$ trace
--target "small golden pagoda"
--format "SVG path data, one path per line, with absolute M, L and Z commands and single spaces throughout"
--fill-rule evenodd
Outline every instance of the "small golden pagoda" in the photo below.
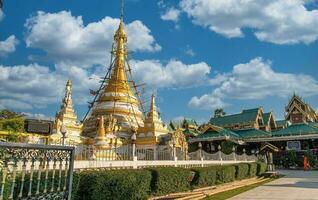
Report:
M 144 122 L 144 127 L 141 127 L 138 131 L 136 143 L 138 146 L 141 145 L 158 145 L 160 142 L 162 137 L 167 136 L 169 131 L 167 127 L 163 123 L 159 116 L 155 103 L 155 97 L 156 96 L 152 95 L 150 107 L 150 110 Z
M 114 61 L 111 70 L 111 76 L 107 79 L 107 83 L 101 91 L 97 99 L 94 103 L 90 114 L 83 124 L 83 135 L 92 138 L 94 138 L 97 133 L 97 125 L 98 119 L 102 116 L 107 119 L 111 116 L 116 119 L 119 129 L 117 133 L 121 138 L 130 139 L 133 130 L 135 130 L 144 125 L 143 120 L 143 114 L 140 108 L 140 102 L 135 93 L 128 79 L 126 66 L 127 52 L 127 35 L 124 28 L 123 16 L 121 18 L 120 23 L 114 37 L 115 45 L 113 52 L 114 54 Z
M 60 110 L 56 115 L 53 129 L 55 133 L 51 136 L 51 143 L 54 143 L 59 144 L 61 140 L 62 136 L 61 129 L 65 129 L 66 133 L 66 138 L 65 143 L 68 144 L 75 145 L 81 143 L 81 139 L 82 125 L 77 123 L 77 116 L 75 112 L 74 111 L 72 100 L 72 85 L 71 80 L 68 80 L 66 84 L 65 92 L 65 96 L 60 107 Z

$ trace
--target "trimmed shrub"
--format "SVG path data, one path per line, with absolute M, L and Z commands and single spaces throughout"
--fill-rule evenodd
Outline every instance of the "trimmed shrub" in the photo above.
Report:
M 260 176 L 266 172 L 267 168 L 267 167 L 266 163 L 262 162 L 258 162 L 257 165 L 257 175 Z
M 236 165 L 235 166 L 236 171 L 235 178 L 238 180 L 245 179 L 243 178 L 248 178 L 249 176 L 249 165 L 246 163 L 241 163 Z
M 193 180 L 191 184 L 196 188 L 201 187 L 203 187 L 212 186 L 216 184 L 217 176 L 217 168 L 215 167 L 204 167 L 202 168 L 196 168 L 192 169 L 195 173 L 194 179 Z
M 248 172 L 249 176 L 250 177 L 255 177 L 257 174 L 257 163 L 248 163 L 249 167 L 249 174 Z
M 152 192 L 156 195 L 162 195 L 172 193 L 187 191 L 190 189 L 190 180 L 189 180 L 191 172 L 189 169 L 173 167 L 169 167 L 165 168 L 154 168 L 148 169 L 151 171 L 152 175 Z
M 72 200 L 79 200 L 81 199 L 79 195 L 78 196 L 79 190 L 80 176 L 81 175 L 80 172 L 75 171 L 73 174 L 72 190 Z
M 79 182 L 76 198 L 81 197 L 78 199 L 89 200 L 105 200 L 109 199 L 111 200 L 128 199 L 132 200 L 139 199 L 147 199 L 150 193 L 151 173 L 146 170 L 130 170 L 122 169 L 124 170 L 102 171 L 96 171 L 82 172 L 79 177 L 80 181 Z
M 216 169 L 217 170 L 216 173 L 217 177 L 216 182 L 218 184 L 230 182 L 235 180 L 235 175 L 236 173 L 235 166 L 231 165 L 225 165 L 221 166 L 217 166 Z

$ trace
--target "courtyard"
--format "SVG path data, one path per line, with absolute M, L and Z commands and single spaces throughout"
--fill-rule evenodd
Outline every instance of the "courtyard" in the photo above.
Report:
M 265 200 L 269 199 L 274 200 L 306 200 L 318 200 L 318 171 L 312 171 L 290 170 L 281 170 L 279 174 L 286 175 L 281 178 L 263 185 L 231 198 L 231 200 L 246 200 L 250 199 L 257 200 Z

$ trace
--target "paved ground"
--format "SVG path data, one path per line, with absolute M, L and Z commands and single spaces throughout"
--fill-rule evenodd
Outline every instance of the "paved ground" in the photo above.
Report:
M 318 171 L 305 171 L 307 172 L 301 171 L 285 170 L 279 172 L 287 176 L 258 187 L 249 191 L 243 193 L 230 199 L 233 200 L 318 200 Z

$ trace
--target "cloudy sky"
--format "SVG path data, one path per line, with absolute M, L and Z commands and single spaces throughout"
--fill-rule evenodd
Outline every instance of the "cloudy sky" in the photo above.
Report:
M 166 0 L 125 0 L 125 21 L 128 34 L 129 56 L 135 82 L 146 84 L 142 98 L 146 103 L 151 92 L 157 93 L 157 103 L 164 121 L 189 117 L 204 123 L 211 116 L 215 108 L 223 107 L 227 113 L 236 113 L 243 109 L 263 106 L 266 111 L 273 110 L 278 119 L 284 117 L 284 107 L 294 92 L 300 95 L 316 109 L 318 104 L 318 1 L 314 0 L 182 0 L 178 1 Z M 104 75 L 110 59 L 110 51 L 114 32 L 118 25 L 119 7 L 119 0 L 72 0 L 59 2 L 52 0 L 43 1 L 37 0 L 22 1 L 18 0 L 5 1 L 4 9 L 0 13 L 0 108 L 7 108 L 37 116 L 54 116 L 60 105 L 66 80 L 70 78 L 73 82 L 73 93 L 75 108 L 81 119 L 87 110 L 87 101 L 92 100 L 88 89 L 97 89 L 98 79 Z

